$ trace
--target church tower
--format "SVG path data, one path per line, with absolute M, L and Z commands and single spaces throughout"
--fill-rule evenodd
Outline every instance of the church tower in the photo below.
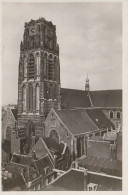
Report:
M 90 89 L 89 81 L 88 74 L 87 75 L 85 87 L 85 91 L 89 91 Z
M 25 23 L 23 39 L 20 46 L 19 74 L 18 81 L 18 127 L 26 127 L 26 135 L 42 135 L 43 126 L 43 122 L 52 107 L 56 109 L 60 109 L 60 72 L 59 51 L 59 47 L 57 43 L 56 26 L 42 18 L 36 20 L 32 20 L 27 23 Z

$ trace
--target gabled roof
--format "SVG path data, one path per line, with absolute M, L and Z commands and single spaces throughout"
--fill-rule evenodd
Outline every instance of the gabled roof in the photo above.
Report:
M 102 128 L 106 128 L 113 127 L 114 129 L 114 126 L 112 122 L 106 117 L 102 110 L 98 109 L 93 109 L 95 108 L 91 109 L 85 109 L 86 112 L 90 118 L 100 130 Z
M 89 132 L 99 129 L 97 127 L 92 121 L 87 114 L 84 109 L 75 109 L 73 110 L 55 110 L 56 114 L 58 115 L 60 119 L 67 128 L 71 133 L 72 134 L 76 135 Z
M 10 162 L 6 165 L 5 169 L 7 172 L 8 170 L 8 172 L 13 174 L 13 178 L 17 178 L 17 176 L 18 176 L 23 172 L 24 177 L 27 182 L 29 179 L 29 175 L 26 173 L 29 173 L 29 166 L 16 163 L 12 162 Z
M 93 106 L 96 107 L 122 107 L 122 90 L 102 90 L 98 91 L 89 91 Z
M 112 107 L 113 108 L 122 107 L 122 90 L 108 90 L 92 91 L 86 92 L 88 91 L 72 89 L 61 88 L 61 105 L 62 109 L 77 108 L 75 107 L 80 108 L 80 107 L 84 108 L 91 107 L 93 104 L 93 107 L 97 107 L 108 108 Z
M 59 178 L 54 182 L 50 185 L 51 186 L 51 190 L 55 189 L 57 191 L 83 191 L 84 189 L 84 172 L 78 170 L 74 170 L 72 169 L 68 171 Z M 48 189 L 46 188 L 49 188 L 49 186 L 47 187 L 41 190 L 45 190 L 44 191 Z
M 108 177 L 108 176 L 104 174 L 100 174 L 88 172 L 88 182 L 91 183 L 98 184 L 97 191 L 121 191 L 122 189 L 122 179 L 120 178 L 112 177 Z
M 3 191 L 9 191 L 16 187 L 19 187 L 23 190 L 27 188 L 25 181 L 22 175 L 21 174 L 19 175 L 15 178 L 11 178 L 5 179 L 2 181 L 3 189 Z
M 54 168 L 53 164 L 49 156 L 50 155 L 47 155 L 37 160 L 35 160 L 36 165 L 40 174 L 45 175 L 45 173 L 44 168 L 48 166 L 52 169 Z
M 32 156 L 33 151 L 35 151 L 36 155 L 37 158 L 41 158 L 47 155 L 48 154 L 50 154 L 50 152 L 48 148 L 42 138 L 40 137 L 39 139 L 32 149 L 28 155 L 28 156 Z
M 91 105 L 89 98 L 88 92 L 86 92 L 81 90 L 71 89 L 61 88 L 61 104 L 62 108 L 67 108 L 67 109 L 75 107 L 80 107 L 84 108 L 86 107 L 90 107 Z
M 28 165 L 30 167 L 34 167 L 35 168 L 34 160 L 32 156 L 29 156 L 17 154 L 13 154 L 11 161 L 12 162 L 21 164 L 26 165 Z
M 47 137 L 43 138 L 43 139 L 50 151 L 51 150 L 55 152 L 55 153 L 62 154 L 63 150 L 64 150 L 64 146 L 66 146 L 62 143 L 60 143 L 60 144 L 56 142 L 52 139 L 50 137 Z
M 16 121 L 17 119 L 18 109 L 11 109 L 13 115 L 15 119 Z
M 95 191 L 121 191 L 122 189 L 122 179 L 118 177 L 109 176 L 105 174 L 101 174 L 87 171 L 87 175 L 85 178 L 84 173 L 84 171 L 80 171 L 79 169 L 71 169 L 65 173 L 59 178 L 57 180 L 53 181 L 53 183 L 48 186 L 41 189 L 41 191 L 78 191 L 84 191 L 84 186 L 90 183 L 94 184 L 98 184 L 97 190 Z M 84 183 L 85 181 L 85 184 Z
M 84 158 L 79 160 L 79 164 L 89 170 L 89 171 L 98 172 L 100 173 L 101 172 L 108 174 L 108 175 L 119 176 L 121 177 L 122 175 L 122 162 L 119 160 L 112 160 L 107 158 L 92 156 L 88 156 Z

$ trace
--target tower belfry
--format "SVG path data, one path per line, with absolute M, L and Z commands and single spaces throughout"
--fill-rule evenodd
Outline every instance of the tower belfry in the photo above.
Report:
M 35 130 L 35 134 L 40 134 L 39 130 L 42 126 L 42 122 L 45 118 L 49 112 L 52 107 L 56 109 L 60 109 L 60 72 L 59 51 L 59 47 L 57 43 L 56 26 L 52 24 L 52 22 L 47 21 L 43 18 L 39 18 L 38 20 L 32 20 L 25 24 L 24 28 L 23 41 L 21 42 L 20 49 L 19 71 L 18 84 L 18 126 L 28 126 L 28 123 L 33 122 Z
M 88 74 L 87 72 L 87 76 L 85 86 L 85 91 L 89 91 L 90 89 L 89 81 Z

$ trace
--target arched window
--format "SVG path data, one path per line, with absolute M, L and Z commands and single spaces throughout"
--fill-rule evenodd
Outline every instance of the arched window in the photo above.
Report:
M 26 110 L 26 86 L 24 84 L 23 89 L 23 112 L 27 111 Z
M 37 30 L 40 34 L 40 25 L 37 26 Z
M 48 92 L 49 96 L 49 100 L 50 99 L 54 98 L 51 96 L 53 95 L 52 92 L 52 85 L 49 85 L 49 94 Z
M 7 126 L 6 131 L 6 139 L 9 139 L 7 140 L 11 139 L 11 127 L 9 126 Z
M 57 78 L 57 60 L 55 56 L 54 61 L 54 79 L 56 82 Z
M 29 111 L 32 112 L 33 110 L 33 87 L 31 83 L 29 86 Z
M 34 61 L 34 55 L 32 54 L 30 54 L 29 58 L 28 71 L 28 75 L 29 79 L 33 79 L 34 77 L 34 65 L 35 61 L 34 63 L 35 59 Z
M 47 83 L 44 83 L 44 99 L 47 99 L 48 97 L 48 88 Z
M 37 83 L 36 88 L 36 111 L 39 112 L 39 85 Z
M 120 111 L 117 111 L 117 119 L 120 119 L 121 118 L 120 113 Z
M 35 133 L 35 127 L 34 123 L 30 120 L 29 120 L 26 125 L 26 133 L 28 137 L 29 135 L 29 137 L 33 135 L 34 137 Z
M 48 75 L 47 74 L 47 54 L 45 54 L 44 57 L 44 76 Z
M 53 74 L 54 76 L 53 72 L 54 74 L 53 65 L 52 55 L 50 53 L 48 60 L 48 78 L 49 80 L 53 80 Z
M 57 86 L 55 86 L 54 89 L 54 99 L 57 99 Z
M 29 29 L 26 29 L 26 36 L 29 37 Z
M 50 131 L 49 137 L 55 141 L 57 143 L 59 143 L 59 136 L 57 132 L 53 129 L 53 130 Z
M 110 117 L 111 119 L 115 117 L 114 116 L 113 111 L 110 111 Z
M 33 38 L 35 37 L 31 38 L 30 43 L 31 47 L 34 47 L 35 45 L 35 38 Z
M 24 61 L 24 77 L 27 77 L 27 58 L 25 56 Z
M 40 74 L 40 57 L 38 53 L 37 52 L 36 59 L 37 71 L 37 76 L 41 75 Z

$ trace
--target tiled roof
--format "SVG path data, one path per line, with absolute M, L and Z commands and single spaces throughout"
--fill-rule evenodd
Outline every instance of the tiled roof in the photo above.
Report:
M 91 183 L 98 184 L 97 191 L 121 191 L 122 189 L 122 179 L 120 179 L 112 177 L 107 177 L 106 175 L 102 175 L 95 173 L 97 174 L 93 173 L 88 173 L 88 182 Z
M 28 156 L 32 156 L 33 151 L 35 151 L 36 155 L 37 158 L 41 158 L 47 155 L 48 153 L 49 155 L 49 150 L 42 138 L 40 137 L 39 139 L 32 149 L 28 155 Z
M 87 172 L 87 177 L 84 176 L 84 172 L 77 169 L 71 169 L 68 171 L 55 181 L 50 185 L 41 189 L 41 191 L 84 191 L 84 187 L 85 185 L 84 183 L 86 179 L 86 184 L 92 183 L 94 184 L 98 184 L 97 191 L 118 191 L 122 190 L 122 180 L 121 178 L 111 177 L 113 176 L 108 176 L 104 174 L 100 174 L 91 172 Z
M 85 109 L 86 112 L 91 119 L 99 129 L 104 128 L 113 127 L 114 129 L 114 126 L 112 122 L 106 117 L 102 110 L 98 109 L 93 109 L 95 108 L 91 109 Z
M 54 152 L 57 153 L 61 154 L 62 153 L 64 148 L 64 144 L 62 143 L 59 144 L 49 137 L 45 138 L 43 138 L 44 141 L 49 149 L 50 150 L 56 151 Z
M 84 189 L 84 172 L 77 170 L 71 170 L 73 169 L 69 170 L 66 174 L 63 175 L 54 182 L 53 182 L 52 186 L 56 187 L 56 190 L 58 187 L 58 191 L 62 189 L 63 192 L 63 190 L 68 191 L 83 191 Z
M 79 160 L 79 165 L 83 166 L 84 167 L 90 171 L 97 172 L 101 172 L 105 173 L 109 175 L 118 176 L 122 176 L 122 162 L 119 160 L 113 160 L 101 157 L 92 156 L 88 156 L 84 158 Z
M 16 121 L 17 119 L 18 109 L 11 109 L 12 112 L 15 119 Z
M 97 127 L 91 120 L 88 116 L 84 109 L 76 109 L 74 110 L 55 110 L 55 111 L 61 120 L 66 126 L 71 133 L 75 135 L 83 133 L 85 133 L 99 129 Z
M 34 167 L 35 168 L 34 160 L 33 157 L 29 156 L 21 155 L 17 154 L 13 154 L 13 156 L 11 162 L 17 163 L 25 165 L 28 165 L 30 167 Z
M 3 191 L 9 191 L 16 187 L 21 187 L 22 190 L 26 188 L 26 184 L 24 180 L 22 175 L 21 174 L 19 175 L 15 178 L 9 178 L 2 181 L 3 189 Z
M 67 108 L 67 109 L 75 107 L 81 107 L 85 108 L 86 107 L 90 107 L 91 105 L 88 94 L 89 93 L 81 90 L 71 89 L 61 88 L 61 104 L 62 108 Z
M 91 97 L 92 103 L 94 107 L 122 107 L 122 90 L 103 90 L 99 91 L 91 91 L 89 92 Z
M 44 175 L 44 168 L 48 166 L 52 169 L 54 168 L 53 164 L 50 159 L 49 155 L 45 155 L 47 156 L 41 158 L 37 160 L 35 160 L 36 165 L 40 174 Z
M 26 181 L 30 180 L 29 179 L 29 174 L 28 176 L 29 171 L 29 167 L 26 165 L 22 165 L 17 163 L 11 162 L 7 164 L 5 168 L 6 172 L 7 170 L 8 172 L 13 174 L 13 178 L 17 178 L 17 176 L 19 176 L 23 171 L 23 174 L 25 178 Z

